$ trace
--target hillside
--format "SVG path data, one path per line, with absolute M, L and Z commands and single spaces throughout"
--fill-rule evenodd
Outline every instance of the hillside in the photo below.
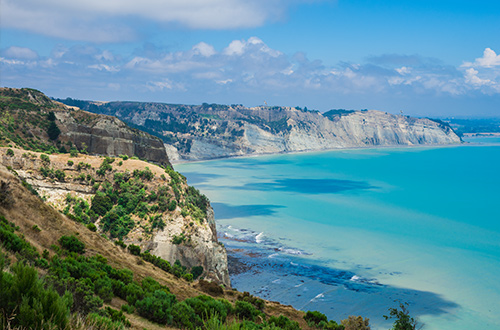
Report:
M 133 156 L 163 165 L 170 165 L 168 158 L 161 140 L 144 132 L 129 127 L 115 117 L 99 115 L 71 107 L 52 100 L 39 91 L 31 89 L 0 88 L 0 146 L 15 145 L 23 149 L 42 152 L 56 152 L 67 153 L 72 150 L 89 154 L 115 156 L 124 155 Z
M 460 139 L 446 123 L 423 118 L 414 118 L 406 116 L 398 116 L 374 110 L 353 111 L 345 110 L 333 110 L 323 114 L 319 112 L 287 107 L 260 107 L 248 108 L 238 104 L 229 106 L 213 104 L 191 105 L 181 105 L 139 102 L 98 102 L 68 99 L 58 101 L 72 106 L 76 106 L 91 112 L 115 116 L 135 127 L 144 130 L 161 138 L 165 143 L 169 156 L 173 161 L 182 160 L 197 160 L 244 155 L 363 147 L 380 146 L 453 144 L 460 143 Z
M 0 171 L 0 270 L 6 267 L 9 271 L 0 273 L 0 306 L 3 312 L 0 316 L 0 326 L 7 328 L 7 319 L 13 325 L 33 324 L 29 317 L 39 308 L 26 298 L 39 291 L 49 294 L 54 289 L 37 289 L 38 291 L 25 291 L 22 296 L 16 296 L 17 278 L 23 274 L 33 274 L 30 267 L 14 264 L 18 260 L 37 267 L 33 269 L 41 278 L 26 277 L 22 285 L 35 285 L 38 280 L 44 285 L 50 284 L 61 295 L 69 293 L 72 297 L 68 307 L 73 313 L 69 320 L 50 317 L 51 322 L 60 328 L 61 324 L 73 329 L 156 329 L 177 327 L 190 329 L 208 315 L 211 307 L 220 312 L 220 319 L 235 318 L 253 320 L 260 323 L 265 319 L 273 320 L 272 316 L 284 315 L 300 324 L 300 328 L 309 329 L 303 318 L 304 313 L 273 302 L 267 302 L 202 280 L 193 282 L 190 277 L 183 276 L 152 261 L 148 252 L 134 252 L 133 245 L 116 244 L 101 230 L 95 231 L 83 222 L 77 221 L 74 216 L 67 217 L 52 206 L 58 203 L 42 201 L 48 196 L 41 189 L 38 194 L 17 172 L 2 165 Z M 9 304 L 9 298 L 21 300 L 24 307 L 19 310 Z M 53 305 L 46 305 L 38 316 L 58 309 Z M 51 301 L 64 305 L 63 301 L 51 295 Z M 74 239 L 71 245 L 64 242 L 63 237 Z M 244 315 L 244 307 L 248 307 L 252 314 Z M 80 250 L 75 242 L 82 242 L 84 248 Z M 12 307 L 13 314 L 4 314 Z M 7 156 L 15 158 L 20 150 L 16 150 L 14 156 Z M 172 315 L 163 320 L 164 315 Z M 243 301 L 251 302 L 246 306 Z M 135 165 L 139 167 L 149 164 Z M 128 312 L 123 314 L 120 309 Z

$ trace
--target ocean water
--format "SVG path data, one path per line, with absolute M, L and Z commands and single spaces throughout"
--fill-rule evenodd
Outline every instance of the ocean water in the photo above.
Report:
M 373 329 L 389 329 L 392 322 L 384 320 L 389 308 L 407 301 L 411 313 L 429 330 L 500 329 L 500 138 L 490 138 L 485 145 L 483 140 L 469 140 L 474 145 L 431 148 L 393 148 L 346 150 L 239 158 L 175 165 L 176 169 L 185 175 L 189 182 L 209 197 L 214 208 L 220 240 L 225 244 L 229 255 L 232 285 L 238 289 L 303 310 L 319 310 L 338 322 L 350 315 L 362 315 L 369 318 Z

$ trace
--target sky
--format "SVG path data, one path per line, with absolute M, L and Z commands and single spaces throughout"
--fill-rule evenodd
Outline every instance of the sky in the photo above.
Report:
M 339 0 L 335 1 L 303 0 L 0 0 L 0 87 L 33 87 L 52 97 L 107 101 L 143 101 L 190 104 L 213 103 L 225 104 L 298 106 L 325 111 L 332 109 L 372 109 L 418 116 L 439 117 L 464 116 L 473 117 L 500 116 L 500 0 Z

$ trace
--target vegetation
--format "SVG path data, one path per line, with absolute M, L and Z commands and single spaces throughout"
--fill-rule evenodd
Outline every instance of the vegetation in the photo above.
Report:
M 39 91 L 25 88 L 21 89 L 16 89 L 2 88 L 0 91 L 0 146 L 6 146 L 9 144 L 14 144 L 19 147 L 28 150 L 51 153 L 65 152 L 64 146 L 58 139 L 60 132 L 55 121 L 55 116 L 53 112 L 54 103 Z
M 349 316 L 348 319 L 345 319 L 341 321 L 342 325 L 343 325 L 345 330 L 370 330 L 369 322 L 369 318 L 364 318 L 361 316 Z
M 500 118 L 483 118 L 471 119 L 450 118 L 439 122 L 452 127 L 459 136 L 462 136 L 467 133 L 472 134 L 500 133 Z M 436 119 L 432 119 L 436 121 Z
M 408 303 L 401 303 L 399 308 L 389 308 L 389 316 L 384 315 L 384 319 L 394 319 L 393 327 L 391 330 L 416 330 L 419 324 L 414 318 L 410 316 L 408 308 Z

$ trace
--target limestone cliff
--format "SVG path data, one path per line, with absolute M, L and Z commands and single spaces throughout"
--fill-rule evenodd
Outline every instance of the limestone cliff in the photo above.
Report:
M 362 111 L 335 110 L 324 113 L 287 107 L 261 107 L 247 108 L 240 105 L 227 106 L 214 104 L 197 106 L 131 102 L 117 102 L 101 103 L 68 99 L 60 101 L 79 106 L 87 110 L 116 116 L 163 138 L 170 156 L 177 161 L 188 160 L 199 160 L 241 155 L 351 148 L 374 146 L 401 146 L 445 144 L 461 143 L 460 139 L 447 124 L 435 120 L 396 115 L 374 110 Z

